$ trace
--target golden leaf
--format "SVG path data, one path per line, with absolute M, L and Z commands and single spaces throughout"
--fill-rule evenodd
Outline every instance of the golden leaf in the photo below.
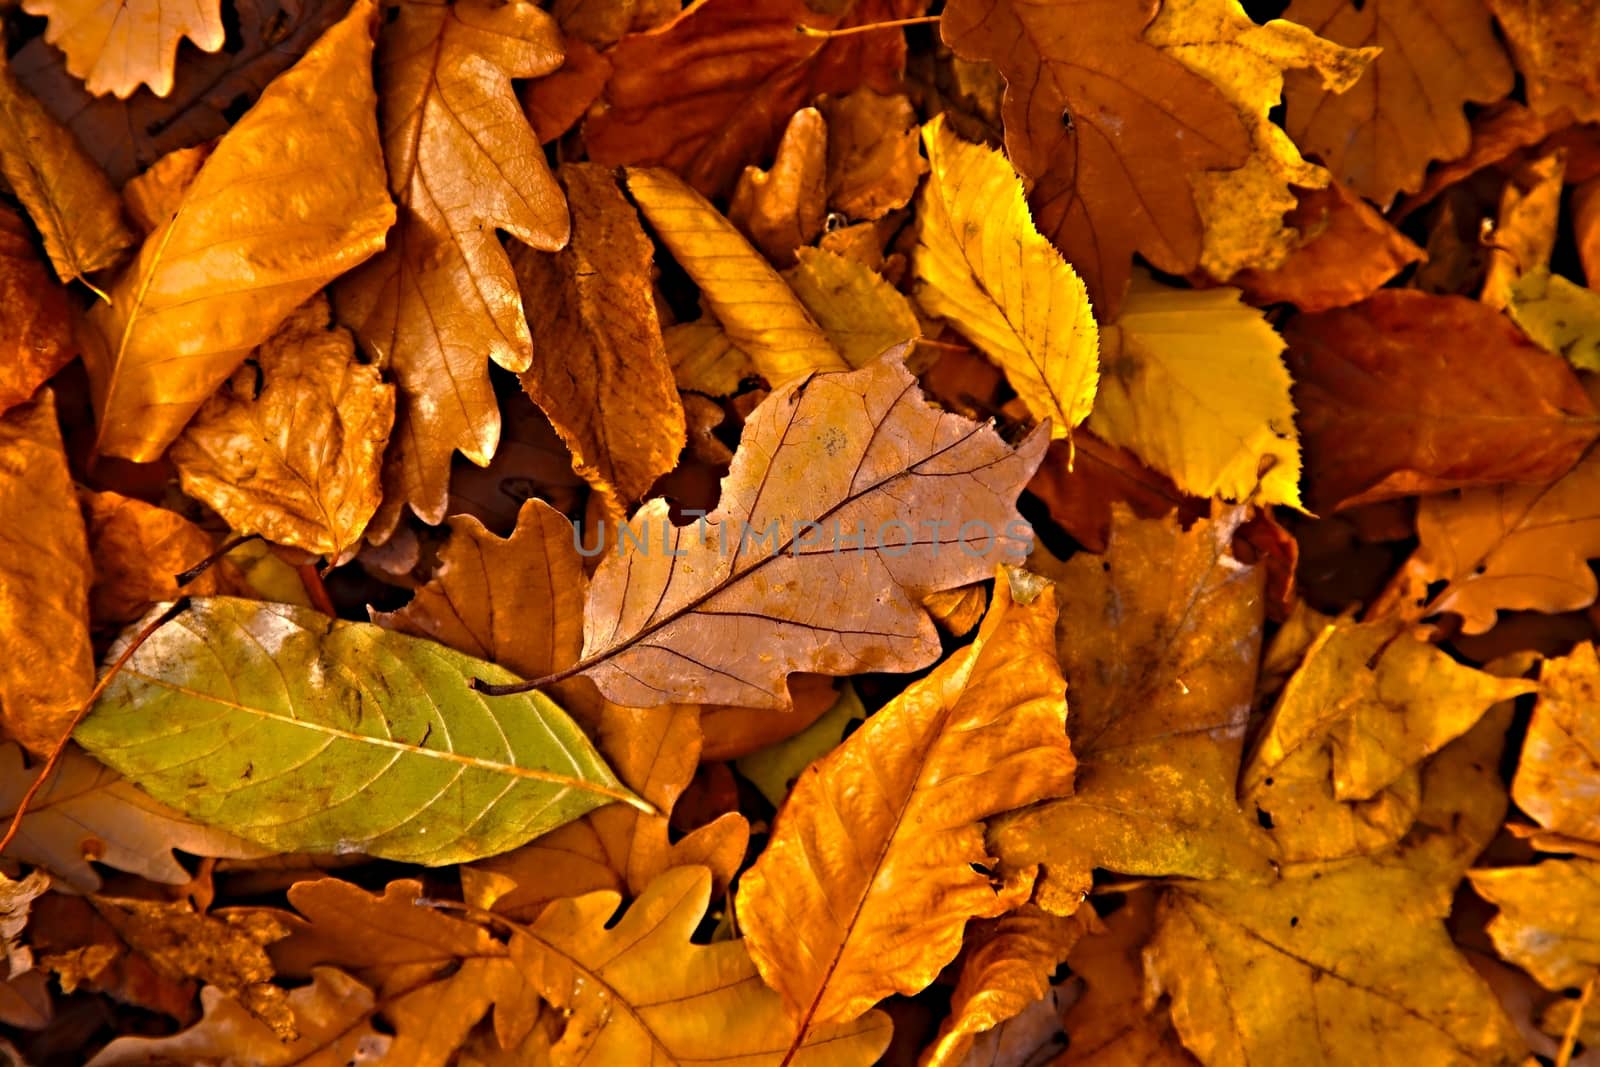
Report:
M 1490 245 L 1480 300 L 1491 307 L 1504 311 L 1510 301 L 1514 283 L 1525 274 L 1542 270 L 1549 262 L 1555 245 L 1566 167 L 1566 151 L 1558 149 L 1516 167 L 1501 191 L 1499 209 L 1492 227 L 1483 240 Z
M 734 345 L 721 325 L 708 315 L 698 320 L 672 326 L 663 331 L 666 350 L 678 388 L 685 392 L 697 392 L 713 397 L 727 396 L 737 391 L 744 379 L 756 376 L 756 368 L 745 353 Z
M 1300 456 L 1289 377 L 1281 358 L 1285 343 L 1259 311 L 1241 303 L 1239 290 L 1222 287 L 1205 290 L 1178 289 L 1160 285 L 1143 272 L 1136 272 L 1120 318 L 1102 331 L 1102 377 L 1088 428 L 1106 441 L 1129 450 L 1154 469 L 1170 476 L 1180 489 L 1198 496 L 1300 507 Z
M 159 98 L 171 92 L 179 45 L 185 37 L 203 52 L 216 52 L 225 44 L 225 29 L 219 0 L 23 0 L 27 13 L 49 19 L 44 39 L 64 52 L 69 73 L 86 82 L 88 91 L 96 95 L 110 93 L 126 99 L 144 84 Z
M 853 1020 L 886 995 L 919 992 L 957 955 L 966 921 L 1005 910 L 986 876 L 971 867 L 989 860 L 979 821 L 1001 812 L 1071 791 L 1075 763 L 1063 729 L 1067 711 L 1054 651 L 1055 599 L 1049 583 L 1023 571 L 1001 572 L 994 602 L 975 639 L 869 719 L 838 748 L 806 769 L 780 811 L 766 849 L 742 878 L 736 901 L 738 919 L 764 980 L 781 994 L 789 1016 L 804 1031 L 819 1023 Z
M 1199 266 L 1215 278 L 1225 280 L 1243 268 L 1273 269 L 1281 265 L 1298 242 L 1296 233 L 1284 225 L 1284 215 L 1298 203 L 1292 188 L 1321 189 L 1331 181 L 1327 171 L 1304 160 L 1294 142 L 1268 116 L 1279 102 L 1287 69 L 1315 71 L 1330 95 L 1348 91 L 1379 52 L 1377 48 L 1349 49 L 1320 38 L 1300 25 L 1277 19 L 1258 26 L 1235 0 L 1165 0 L 1144 38 L 1212 82 L 1238 110 L 1252 141 L 1252 154 L 1242 167 L 1223 171 L 1204 171 L 1192 174 L 1196 205 L 1205 225 Z
M 98 411 L 99 452 L 143 462 L 157 458 L 209 395 L 318 288 L 379 250 L 395 214 L 384 187 L 368 65 L 374 4 L 362 0 L 289 71 L 279 77 L 222 139 L 186 191 L 175 215 L 145 239 L 138 256 L 111 288 L 111 303 L 98 306 L 88 315 L 84 354 Z
M 795 112 L 784 131 L 771 169 L 765 172 L 753 166 L 744 168 L 730 200 L 727 215 L 773 263 L 785 267 L 794 265 L 796 250 L 815 241 L 823 229 L 826 210 L 825 170 L 828 152 L 826 123 L 817 108 L 807 107 Z
M 822 249 L 802 248 L 798 255 L 798 265 L 786 274 L 789 285 L 851 368 L 861 369 L 889 349 L 921 336 L 921 326 L 907 299 L 882 276 L 858 261 Z
M 916 112 L 906 96 L 880 94 L 869 88 L 861 88 L 841 97 L 828 99 L 819 104 L 828 123 L 827 169 L 828 206 L 854 220 L 875 220 L 909 203 L 928 164 L 921 154 Z
M 64 290 L 53 283 L 35 251 L 22 216 L 6 208 L 0 210 L 0 305 L 8 310 L 0 324 L 0 415 L 31 398 L 37 390 L 73 358 L 74 350 L 68 304 Z
M 512 89 L 512 80 L 549 74 L 563 62 L 559 33 L 550 17 L 532 3 L 406 1 L 382 30 L 377 62 L 389 189 L 401 207 L 399 222 L 383 254 L 342 280 L 333 292 L 338 315 L 397 380 L 401 395 L 383 505 L 373 532 L 386 538 L 406 506 L 433 525 L 445 518 L 451 451 L 458 450 L 479 467 L 491 461 L 500 437 L 500 417 L 483 358 L 514 372 L 528 369 L 532 345 L 515 275 L 496 231 L 500 229 L 533 248 L 552 252 L 566 245 L 570 230 L 566 204 Z
M 85 519 L 94 573 L 90 596 L 91 618 L 97 623 L 125 624 L 139 618 L 155 603 L 176 600 L 181 593 L 175 577 L 209 557 L 215 546 L 213 537 L 178 513 L 110 491 L 95 492 L 79 489 L 79 499 Z M 184 585 L 181 592 L 203 596 L 244 591 L 243 579 L 226 557 Z
M 168 153 L 156 161 L 147 169 L 127 182 L 122 189 L 123 203 L 129 217 L 144 235 L 150 234 L 177 213 L 185 193 L 215 146 L 208 142 Z
M 344 327 L 331 327 L 329 303 L 319 295 L 295 311 L 255 353 L 253 365 L 240 368 L 203 406 L 172 447 L 170 455 L 186 493 L 215 509 L 237 532 L 258 533 L 272 542 L 339 559 L 357 544 L 379 502 L 382 456 L 394 418 L 394 388 L 383 382 L 376 368 L 356 362 L 353 338 Z
M 1584 287 L 1540 267 L 1521 275 L 1509 288 L 1506 310 L 1513 321 L 1536 343 L 1547 351 L 1561 355 L 1578 369 L 1600 373 L 1600 291 Z
M 1585 859 L 1547 860 L 1532 866 L 1477 870 L 1468 873 L 1474 890 L 1501 910 L 1487 926 L 1499 955 L 1524 969 L 1549 990 L 1580 987 L 1600 975 L 1600 875 L 1600 862 Z
M 1004 156 L 991 149 L 961 140 L 937 117 L 924 128 L 923 137 L 931 163 L 931 175 L 919 202 L 918 246 L 912 263 L 918 280 L 916 299 L 929 314 L 945 317 L 999 365 L 1036 420 L 1051 419 L 1052 437 L 1065 438 L 1088 414 L 1096 392 L 1098 335 L 1084 283 L 1033 225 L 1021 182 Z
M 1566 109 L 1580 122 L 1600 122 L 1600 79 L 1596 61 L 1600 54 L 1600 7 L 1592 0 L 1576 0 L 1566 3 L 1551 3 L 1538 0 L 1487 0 L 1510 44 L 1518 70 L 1522 73 L 1530 106 L 1541 115 L 1552 115 Z
M 1600 700 L 1600 659 L 1592 642 L 1577 645 L 1568 656 L 1544 660 L 1540 674 L 1540 694 L 1531 719 L 1511 789 L 1515 802 L 1549 832 L 1600 844 L 1600 722 L 1593 713 Z
M 847 364 L 777 272 L 705 198 L 667 171 L 628 169 L 626 185 L 658 237 L 701 290 L 703 300 L 727 332 L 730 342 L 748 355 L 758 371 L 775 387 L 812 372 L 849 369 Z
M 615 892 L 599 892 L 558 901 L 511 937 L 511 956 L 546 1000 L 568 1014 L 567 1028 L 551 1055 L 552 1067 L 576 1067 L 580 1064 L 704 1063 L 776 1067 L 781 1062 L 810 1067 L 865 1067 L 884 1051 L 889 1041 L 889 1019 L 876 1011 L 850 1023 L 820 1026 L 801 1034 L 785 1018 L 781 998 L 763 986 L 744 941 L 722 941 L 700 946 L 689 941 L 710 899 L 711 878 L 703 869 L 684 866 L 664 873 L 612 924 L 620 898 Z

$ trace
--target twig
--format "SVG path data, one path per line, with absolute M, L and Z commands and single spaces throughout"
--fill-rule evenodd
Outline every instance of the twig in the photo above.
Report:
M 242 534 L 229 539 L 208 556 L 190 568 L 174 576 L 174 581 L 180 586 L 188 584 L 213 566 L 234 549 L 261 536 L 257 534 Z
M 1585 984 L 1580 997 L 1576 1003 L 1564 1034 L 1562 1042 L 1555 1061 L 1555 1067 L 1568 1067 L 1575 1049 L 1585 1012 L 1594 992 L 1597 978 L 1592 976 Z
M 884 29 L 938 23 L 942 16 L 930 15 L 865 24 L 834 30 L 823 30 L 804 25 L 795 25 L 796 32 L 803 36 L 818 38 L 831 38 L 854 35 Z

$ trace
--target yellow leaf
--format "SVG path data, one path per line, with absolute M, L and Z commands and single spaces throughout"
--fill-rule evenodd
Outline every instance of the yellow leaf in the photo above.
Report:
M 214 52 L 224 47 L 225 33 L 220 0 L 25 0 L 23 7 L 30 14 L 49 19 L 44 39 L 65 53 L 68 72 L 85 81 L 87 90 L 94 95 L 112 94 L 125 100 L 143 84 L 159 98 L 171 92 L 179 45 L 185 37 L 203 52 Z
M 394 418 L 394 391 L 373 367 L 356 361 L 353 337 L 343 327 L 330 327 L 330 307 L 320 295 L 296 310 L 255 354 L 254 365 L 241 368 L 199 411 L 169 451 L 186 493 L 214 508 L 237 532 L 262 534 L 268 541 L 339 559 L 358 543 L 380 500 L 380 467 Z
M 890 348 L 921 335 L 920 325 L 906 298 L 879 274 L 860 261 L 819 249 L 803 248 L 798 252 L 799 265 L 785 274 L 793 290 L 851 368 L 860 369 Z
M 1299 487 L 1301 461 L 1288 373 L 1279 355 L 1286 345 L 1259 310 L 1244 305 L 1237 289 L 1181 290 L 1161 285 L 1142 272 L 1135 272 L 1121 317 L 1104 330 L 1101 385 L 1088 426 L 1095 434 L 1134 453 L 1151 467 L 1170 476 L 1179 487 L 1198 496 L 1301 507 Z
M 1321 77 L 1324 91 L 1338 95 L 1354 85 L 1380 50 L 1374 47 L 1350 49 L 1321 38 L 1300 25 L 1277 19 L 1258 26 L 1235 0 L 1166 0 L 1143 37 L 1213 83 L 1239 111 L 1253 144 L 1250 158 L 1239 169 L 1195 172 L 1190 177 L 1204 229 L 1200 266 L 1215 278 L 1225 280 L 1243 268 L 1274 269 L 1300 244 L 1300 234 L 1284 225 L 1283 215 L 1298 205 L 1292 186 L 1320 190 L 1332 179 L 1326 170 L 1303 159 L 1297 146 L 1268 115 L 1282 97 L 1284 72 L 1291 69 L 1314 71 Z
M 1096 393 L 1098 333 L 1083 281 L 1034 225 L 1020 179 L 1004 156 L 994 150 L 961 140 L 937 117 L 923 128 L 932 171 L 919 200 L 918 244 L 912 263 L 918 282 L 915 297 L 927 313 L 947 318 L 971 341 L 997 363 L 1036 420 L 1051 419 L 1053 438 L 1064 438 L 1088 415 Z
M 745 353 L 733 344 L 725 330 L 709 314 L 698 320 L 672 326 L 664 330 L 665 346 L 678 388 L 685 392 L 697 392 L 713 397 L 726 396 L 736 392 L 744 378 L 756 376 L 756 368 Z
M 1499 955 L 1524 969 L 1550 991 L 1582 986 L 1600 976 L 1600 862 L 1585 859 L 1547 860 L 1534 866 L 1479 870 L 1468 872 L 1474 889 L 1501 910 L 1487 926 Z
M 1564 356 L 1573 366 L 1581 370 L 1600 372 L 1600 292 L 1576 284 L 1541 267 L 1520 276 L 1510 287 L 1506 309 L 1510 317 L 1534 342 L 1547 351 Z
M 627 168 L 627 187 L 658 237 L 701 290 L 703 299 L 726 331 L 730 342 L 748 355 L 758 371 L 774 388 L 811 372 L 850 369 L 848 365 L 779 274 L 705 198 L 667 170 Z
M 736 902 L 738 919 L 764 980 L 780 993 L 790 1016 L 804 1032 L 819 1023 L 852 1020 L 891 993 L 913 994 L 928 985 L 959 950 L 966 921 L 1005 910 L 988 878 L 972 868 L 988 860 L 980 819 L 1070 790 L 1075 764 L 1063 728 L 1067 708 L 1054 650 L 1055 598 L 1048 582 L 1018 570 L 997 578 L 995 600 L 975 640 L 879 711 L 838 748 L 806 769 L 779 813 L 767 848 L 742 878 Z
M 1593 713 L 1600 704 L 1600 662 L 1593 642 L 1578 644 L 1568 656 L 1546 660 L 1540 670 L 1540 698 L 1535 706 L 1511 789 L 1516 803 L 1550 832 L 1600 844 L 1600 718 Z
M 1554 250 L 1565 178 L 1566 151 L 1557 148 L 1542 156 L 1516 166 L 1500 193 L 1499 209 L 1492 226 L 1482 235 L 1487 260 L 1480 300 L 1491 307 L 1504 311 L 1512 299 L 1515 283 L 1526 274 L 1545 272 Z
M 386 192 L 374 113 L 376 103 L 370 80 L 372 0 L 362 0 L 290 70 L 279 76 L 220 142 L 185 192 L 175 215 L 146 238 L 137 257 L 111 288 L 111 303 L 98 306 L 89 314 L 84 350 L 99 419 L 98 452 L 145 462 L 156 459 L 210 394 L 317 289 L 379 250 L 395 214 Z

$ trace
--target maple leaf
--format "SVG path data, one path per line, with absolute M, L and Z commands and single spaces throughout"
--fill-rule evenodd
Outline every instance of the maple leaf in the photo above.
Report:
M 785 129 L 770 171 L 747 166 L 740 176 L 729 203 L 728 218 L 743 230 L 772 262 L 785 267 L 794 266 L 796 250 L 815 241 L 823 230 L 825 218 L 825 170 L 827 163 L 827 125 L 818 109 L 807 107 L 795 112 Z
M 29 14 L 49 19 L 43 38 L 65 54 L 68 71 L 86 82 L 89 92 L 126 98 L 144 84 L 159 98 L 171 92 L 178 46 L 185 37 L 203 52 L 215 52 L 224 46 L 225 33 L 220 0 L 107 0 L 24 0 L 23 7 Z
M 211 556 L 215 544 L 211 536 L 179 514 L 118 493 L 79 491 L 94 573 L 90 594 L 90 616 L 97 623 L 125 624 L 145 614 L 153 604 L 175 600 L 180 594 L 175 577 Z M 231 563 L 224 560 L 184 585 L 190 595 L 212 595 L 220 592 L 243 593 L 249 588 Z
M 1118 312 L 1135 252 L 1163 271 L 1183 274 L 1196 266 L 1202 250 L 1203 223 L 1190 186 L 1190 176 L 1206 170 L 1236 168 L 1249 159 L 1250 135 L 1238 112 L 1222 91 L 1143 38 L 1159 6 L 1152 0 L 1078 0 L 1064 4 L 956 0 L 946 6 L 940 25 L 942 39 L 964 59 L 993 61 L 1008 83 L 1003 103 L 1007 151 L 1016 170 L 1034 183 L 1030 196 L 1039 230 L 1048 237 L 1083 276 L 1099 320 L 1110 321 Z
M 401 207 L 398 224 L 383 254 L 341 280 L 333 291 L 339 316 L 397 379 L 402 394 L 383 507 L 374 529 L 381 539 L 393 530 L 405 504 L 426 521 L 437 524 L 445 515 L 449 459 L 455 449 L 480 466 L 487 465 L 498 443 L 501 424 L 483 357 L 513 372 L 529 368 L 532 343 L 512 267 L 495 231 L 502 230 L 534 248 L 552 252 L 565 246 L 571 230 L 564 199 L 511 88 L 511 80 L 548 74 L 561 65 L 560 35 L 549 15 L 529 3 L 494 5 L 485 0 L 456 4 L 409 0 L 383 29 L 378 58 L 383 150 L 390 190 Z
M 1020 180 L 1000 153 L 960 140 L 937 117 L 922 131 L 932 172 L 919 203 L 918 245 L 912 264 L 918 280 L 916 296 L 925 311 L 948 319 L 999 365 L 1036 420 L 1051 419 L 1052 435 L 1064 439 L 1089 413 L 1098 380 L 1098 334 L 1083 281 L 1033 226 Z
M 545 998 L 568 1015 L 567 1027 L 550 1055 L 555 1067 L 575 1067 L 580 1063 L 705 1063 L 847 1065 L 873 1063 L 889 1042 L 887 1017 L 874 1011 L 853 1022 L 819 1026 L 800 1034 L 785 1018 L 781 997 L 765 988 L 743 940 L 694 945 L 688 939 L 704 915 L 712 884 L 708 871 L 686 866 L 665 873 L 612 925 L 619 901 L 617 893 L 598 892 L 554 902 L 530 925 L 515 929 L 510 945 L 512 956 Z
M 239 533 L 259 533 L 273 542 L 340 559 L 359 541 L 368 521 L 378 507 L 380 466 L 394 415 L 394 388 L 382 382 L 376 369 L 356 362 L 354 341 L 347 329 L 330 327 L 331 309 L 320 295 L 294 311 L 236 374 L 205 402 L 169 451 L 185 492 L 215 509 Z
M 174 216 L 146 238 L 137 257 L 111 288 L 111 302 L 94 308 L 84 334 L 85 354 L 99 418 L 97 448 L 104 454 L 145 461 L 157 458 L 214 389 L 303 302 L 322 285 L 379 250 L 395 212 L 384 190 L 367 62 L 371 49 L 372 2 L 362 0 L 289 71 L 282 75 L 217 145 L 185 192 Z M 328 102 L 311 122 L 304 109 L 308 98 Z
M 1536 347 L 1500 314 L 1471 299 L 1385 289 L 1357 306 L 1295 317 L 1284 330 L 1315 509 L 1330 510 L 1411 494 L 1503 482 L 1542 483 L 1567 471 L 1600 432 L 1593 405 L 1568 365 Z M 1452 344 L 1439 345 L 1439 336 L 1451 336 Z
M 1593 801 L 1600 792 L 1600 728 L 1590 712 L 1600 691 L 1600 660 L 1592 643 L 1579 644 L 1568 656 L 1546 660 L 1541 668 L 1539 698 L 1530 721 L 1511 789 L 1513 800 L 1552 834 L 1600 843 L 1600 812 Z
M 0 209 L 0 304 L 9 310 L 0 326 L 0 415 L 31 398 L 40 387 L 72 358 L 73 348 L 68 305 L 64 291 L 52 283 L 33 247 L 21 216 L 9 209 Z
M 1055 599 L 1047 581 L 1013 570 L 997 578 L 995 602 L 972 645 L 957 653 L 878 712 L 838 748 L 805 771 L 781 810 L 767 847 L 742 879 L 736 901 L 738 918 L 764 979 L 783 996 L 788 1013 L 804 1033 L 813 1024 L 852 1020 L 890 993 L 917 993 L 956 955 L 966 920 L 1003 911 L 987 877 L 971 867 L 987 860 L 979 819 L 1071 790 L 1075 762 L 1063 731 L 1066 709 L 1054 653 Z

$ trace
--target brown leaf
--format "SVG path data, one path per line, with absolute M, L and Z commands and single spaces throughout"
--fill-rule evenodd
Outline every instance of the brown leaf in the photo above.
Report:
M 1572 222 L 1579 255 L 1589 287 L 1600 292 L 1600 176 L 1588 180 L 1574 187 L 1571 194 L 1571 208 Z
M 1105 552 L 1112 528 L 1113 507 L 1120 502 L 1141 518 L 1156 518 L 1181 508 L 1187 517 L 1202 514 L 1201 503 L 1183 493 L 1166 477 L 1146 467 L 1127 451 L 1106 443 L 1087 431 L 1076 431 L 1071 443 L 1055 441 L 1027 489 L 1044 502 L 1052 518 L 1091 552 Z
M 1142 38 L 1158 7 L 1154 0 L 1084 0 L 1068 5 L 958 0 L 947 5 L 941 21 L 941 37 L 964 59 L 994 61 L 1008 82 L 1003 107 L 1008 153 L 1017 170 L 1034 183 L 1030 199 L 1038 226 L 1084 278 L 1100 321 L 1116 318 L 1135 252 L 1163 271 L 1185 274 L 1200 260 L 1203 227 L 1188 180 L 1196 172 L 1237 167 L 1246 161 L 1251 143 L 1239 113 L 1215 86 Z
M 170 449 L 186 494 L 208 504 L 241 533 L 258 533 L 271 542 L 338 559 L 355 547 L 380 500 L 380 467 L 394 417 L 394 388 L 384 383 L 376 368 L 358 362 L 350 331 L 330 324 L 331 310 L 320 295 L 298 308 L 203 406 Z
M 680 0 L 553 0 L 549 8 L 564 32 L 585 42 L 596 49 L 602 49 L 614 44 L 625 34 L 645 31 L 671 20 L 681 9 Z
M 619 515 L 676 464 L 686 439 L 685 420 L 650 290 L 652 246 L 610 172 L 593 164 L 566 164 L 558 174 L 572 211 L 572 241 L 555 255 L 517 245 L 512 251 L 512 264 L 525 306 L 540 310 L 533 322 L 534 357 L 520 377 L 525 390 L 546 414 L 572 453 L 572 467 L 606 498 L 607 509 Z
M 59 430 L 53 392 L 43 387 L 32 401 L 12 408 L 0 419 L 0 514 L 7 518 L 0 526 L 0 644 L 6 651 L 0 662 L 0 721 L 5 733 L 36 753 L 48 752 L 62 735 L 94 685 L 95 668 L 88 630 L 90 567 L 85 530 L 78 508 Z
M 821 93 L 843 94 L 863 85 L 890 93 L 905 56 L 901 31 L 879 31 L 834 38 L 797 34 L 797 25 L 826 30 L 879 22 L 919 13 L 922 0 L 853 0 L 840 16 L 815 13 L 801 0 L 697 0 L 665 26 L 625 37 L 608 54 L 615 71 L 598 108 L 585 125 L 585 139 L 591 160 L 605 165 L 663 166 L 678 173 L 704 195 L 726 195 L 743 167 L 770 155 L 791 115 Z
M 807 107 L 793 113 L 780 140 L 771 170 L 763 171 L 753 166 L 744 168 L 729 202 L 728 216 L 775 265 L 786 267 L 794 265 L 796 250 L 815 241 L 822 231 L 826 209 L 826 171 L 828 148 L 826 123 L 817 108 Z
M 1417 493 L 1511 481 L 1542 483 L 1568 470 L 1600 431 L 1595 409 L 1568 364 L 1537 347 L 1501 315 L 1471 299 L 1387 289 L 1352 307 L 1294 317 L 1284 330 L 1310 481 L 1311 506 L 1322 512 Z
M 13 880 L 0 872 L 0 961 L 5 967 L 4 979 L 8 979 L 28 971 L 33 965 L 32 952 L 21 943 L 20 937 L 28 923 L 32 901 L 52 887 L 49 875 L 42 871 L 36 870 L 19 880 Z
M 1283 17 L 1310 27 L 1320 36 L 1348 46 L 1378 45 L 1383 51 L 1354 87 L 1340 94 L 1330 93 L 1311 73 L 1293 72 L 1286 78 L 1286 130 L 1306 154 L 1314 154 L 1348 187 L 1386 207 L 1397 192 L 1416 192 L 1430 161 L 1457 159 L 1469 149 L 1469 129 L 1461 108 L 1468 102 L 1491 103 L 1506 95 L 1513 85 L 1513 70 L 1496 38 L 1485 0 L 1372 0 L 1360 6 L 1340 0 L 1294 0 Z
M 1002 571 L 996 582 L 995 601 L 975 639 L 873 716 L 832 753 L 807 767 L 780 811 L 769 845 L 742 879 L 736 901 L 738 920 L 765 981 L 781 993 L 789 1015 L 803 1030 L 819 1022 L 849 1021 L 891 993 L 919 992 L 957 953 L 966 921 L 1005 910 L 986 876 L 971 867 L 988 861 L 979 821 L 1003 811 L 1071 791 L 1075 763 L 1063 729 L 1067 711 L 1054 651 L 1055 598 L 1047 582 L 1021 571 Z
M 1600 5 L 1591 0 L 1576 0 L 1566 3 L 1551 3 L 1538 0 L 1486 0 L 1510 43 L 1518 70 L 1523 74 L 1529 106 L 1544 116 L 1566 109 L 1580 122 L 1600 121 L 1600 73 L 1595 64 L 1600 53 Z
M 153 0 L 23 0 L 24 11 L 50 20 L 43 38 L 65 54 L 68 71 L 85 82 L 89 92 L 127 98 L 144 84 L 159 98 L 171 92 L 179 45 L 185 37 L 204 53 L 221 50 L 226 39 L 220 0 L 182 0 L 176 3 Z
M 334 293 L 339 316 L 398 381 L 402 394 L 383 507 L 374 527 L 381 541 L 392 531 L 406 505 L 432 525 L 444 518 L 453 449 L 483 467 L 495 453 L 501 422 L 483 357 L 511 371 L 528 369 L 532 345 L 513 270 L 495 231 L 503 230 L 531 247 L 552 252 L 567 244 L 570 228 L 564 199 L 512 90 L 512 79 L 548 75 L 562 64 L 560 35 L 549 15 L 529 3 L 495 5 L 486 0 L 453 4 L 408 0 L 383 30 L 378 58 L 383 148 L 391 190 L 402 211 L 385 252 L 340 282 Z
M 97 450 L 141 462 L 156 459 L 215 388 L 304 301 L 328 281 L 380 249 L 395 212 L 384 190 L 368 69 L 374 4 L 362 0 L 292 70 L 281 75 L 217 146 L 187 189 L 175 216 L 146 239 L 138 256 L 111 288 L 111 301 L 92 310 L 82 339 L 99 417 Z M 308 98 L 324 102 L 312 117 L 305 109 Z
M 582 39 L 568 36 L 563 43 L 565 57 L 561 67 L 545 77 L 524 83 L 519 92 L 519 99 L 530 124 L 541 143 L 547 144 L 557 139 L 575 126 L 598 97 L 611 76 L 612 69 L 608 60 Z
M 793 707 L 782 715 L 775 715 L 769 710 L 723 705 L 701 705 L 701 726 L 703 737 L 702 761 L 734 760 L 758 749 L 796 735 L 825 714 L 835 703 L 838 698 L 833 679 L 813 674 L 790 675 L 787 685 Z
M 810 375 L 773 392 L 751 414 L 716 510 L 700 522 L 672 527 L 667 502 L 657 497 L 634 515 L 620 554 L 608 555 L 596 572 L 587 602 L 583 659 L 569 672 L 586 674 L 615 703 L 648 707 L 671 700 L 776 708 L 789 706 L 783 678 L 799 670 L 833 675 L 915 669 L 937 658 L 936 629 L 918 602 L 925 594 L 981 580 L 1002 557 L 1020 558 L 1025 537 L 1013 501 L 1043 452 L 1045 438 L 1036 432 L 1013 451 L 991 429 L 927 406 L 903 365 L 886 358 L 858 372 Z M 915 527 L 933 526 L 926 539 Z
M 28 91 L 21 86 L 4 60 L 0 58 L 0 170 L 39 230 L 57 275 L 67 283 L 117 263 L 136 238 L 123 220 L 116 192 L 99 168 L 92 162 L 69 131 L 62 127 Z
M 216 545 L 212 536 L 177 513 L 112 491 L 78 490 L 94 567 L 90 598 L 91 619 L 97 624 L 126 624 L 142 616 L 155 603 L 176 600 L 181 593 L 175 577 L 209 557 Z M 244 581 L 225 558 L 186 584 L 181 591 L 193 596 L 244 592 Z
M 1540 673 L 1540 695 L 1530 722 L 1511 790 L 1514 801 L 1548 831 L 1600 844 L 1600 730 L 1600 723 L 1592 713 L 1600 696 L 1600 660 L 1592 643 L 1579 644 L 1569 656 L 1545 660 Z
M 1553 120 L 1547 122 L 1520 102 L 1508 99 L 1493 105 L 1472 118 L 1470 144 L 1466 153 L 1455 159 L 1437 164 L 1430 168 L 1420 190 L 1399 200 L 1389 215 L 1397 225 L 1443 192 L 1452 189 L 1486 168 L 1497 166 L 1520 151 L 1545 139 L 1552 131 Z
M 863 87 L 841 97 L 828 99 L 819 104 L 827 121 L 827 206 L 855 220 L 875 220 L 909 203 L 928 164 L 921 154 L 916 112 L 906 96 L 881 94 Z
M 0 415 L 26 401 L 73 357 L 74 351 L 66 292 L 53 282 L 35 252 L 22 216 L 7 208 L 0 208 L 0 305 L 8 310 L 0 324 Z

